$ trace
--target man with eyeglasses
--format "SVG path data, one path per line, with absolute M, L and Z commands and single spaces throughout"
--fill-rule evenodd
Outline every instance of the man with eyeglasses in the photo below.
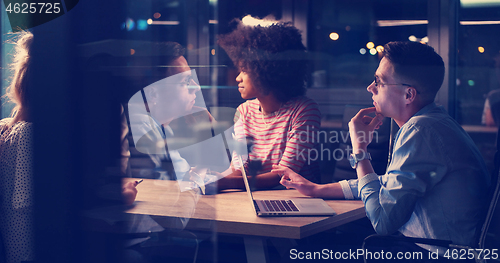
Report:
M 350 157 L 351 165 L 356 171 L 359 179 L 323 185 L 314 184 L 285 168 L 276 166 L 273 170 L 283 174 L 281 183 L 288 188 L 295 188 L 304 194 L 312 197 L 358 199 L 363 200 L 367 214 L 376 232 L 380 234 L 391 234 L 399 232 L 405 236 L 438 239 L 451 240 L 454 244 L 473 245 L 487 204 L 486 195 L 490 180 L 484 161 L 480 153 L 472 140 L 456 121 L 451 118 L 443 108 L 436 105 L 434 100 L 444 78 L 445 67 L 442 59 L 430 46 L 415 42 L 390 42 L 384 46 L 383 57 L 375 74 L 375 80 L 366 89 L 372 93 L 374 107 L 360 110 L 349 124 L 353 153 Z M 371 135 L 382 122 L 383 117 L 392 117 L 400 128 L 395 138 L 391 161 L 384 175 L 375 175 L 366 146 L 371 142 Z M 434 251 L 437 247 L 421 246 Z M 371 113 L 376 113 L 375 118 L 367 115 Z M 440 249 L 439 254 L 446 252 Z
M 143 162 L 131 161 L 131 167 L 133 172 L 132 176 L 137 177 L 155 179 L 182 179 L 190 169 L 189 163 L 180 155 L 178 151 L 166 145 L 167 140 L 177 135 L 189 136 L 193 128 L 189 126 L 196 121 L 206 123 L 212 122 L 212 117 L 205 108 L 195 106 L 196 93 L 200 91 L 200 87 L 197 81 L 196 72 L 190 68 L 184 56 L 185 50 L 181 45 L 175 42 L 166 42 L 162 43 L 152 43 L 137 50 L 139 57 L 141 52 L 154 54 L 158 57 L 133 61 L 135 69 L 145 69 L 140 75 L 140 83 L 148 83 L 146 87 L 137 90 L 128 103 L 128 114 L 131 132 L 134 144 L 131 150 L 136 159 L 142 158 Z

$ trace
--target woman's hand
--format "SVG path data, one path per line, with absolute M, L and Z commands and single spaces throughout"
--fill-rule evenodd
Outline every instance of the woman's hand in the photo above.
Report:
M 281 177 L 280 183 L 288 189 L 293 188 L 297 190 L 302 194 L 308 196 L 315 197 L 317 194 L 317 189 L 318 185 L 306 179 L 292 170 L 290 168 L 278 165 L 273 165 L 273 168 L 271 172 L 277 172 Z

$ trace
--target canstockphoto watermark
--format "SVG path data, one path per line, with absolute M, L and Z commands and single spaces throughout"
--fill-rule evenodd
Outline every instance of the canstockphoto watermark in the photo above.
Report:
M 339 161 L 349 156 L 352 151 L 352 149 L 349 145 L 344 149 L 341 148 L 331 149 L 323 144 L 320 144 L 320 149 L 313 148 L 309 149 L 296 150 L 296 155 L 297 160 L 305 160 L 309 164 L 316 161 L 323 161 L 327 160 L 328 161 L 332 160 Z
M 335 130 L 329 131 L 321 130 L 317 130 L 312 126 L 307 125 L 305 130 L 301 130 L 297 132 L 298 140 L 301 143 L 310 143 L 314 144 L 321 143 L 350 143 L 350 136 L 349 132 L 345 131 L 339 131 Z M 366 133 L 362 131 L 358 131 L 358 142 L 368 142 L 372 139 L 371 141 L 377 143 L 378 141 L 378 132 L 375 130 Z
M 308 144 L 313 145 L 316 147 L 307 149 L 306 148 L 298 149 L 297 147 L 295 155 L 296 159 L 305 161 L 309 164 L 316 161 L 328 161 L 332 160 L 339 161 L 350 155 L 352 151 L 350 144 L 350 136 L 348 132 L 332 131 L 319 131 L 307 126 L 306 129 L 298 132 L 298 141 L 303 144 Z M 364 132 L 359 130 L 357 140 L 361 143 L 369 143 L 367 142 L 378 143 L 379 139 L 377 131 Z M 336 144 L 339 143 L 349 144 L 342 148 L 332 148 L 332 144 Z
M 291 249 L 289 254 L 289 258 L 293 260 L 359 260 L 365 258 L 371 260 L 390 260 L 394 259 L 401 260 L 421 260 L 428 256 L 429 259 L 437 259 L 437 253 L 431 254 L 435 252 L 429 252 L 429 256 L 422 252 L 394 252 L 381 250 L 379 251 L 372 251 L 365 249 L 351 249 L 344 251 L 336 251 L 329 249 L 324 248 L 320 251 L 301 251 L 297 249 Z
M 457 260 L 458 263 L 461 260 L 498 260 L 500 257 L 497 249 L 464 249 L 466 248 L 449 249 L 430 251 L 406 251 L 388 250 L 350 249 L 342 251 L 337 251 L 325 248 L 324 249 L 311 251 L 296 249 L 294 248 L 289 250 L 289 258 L 293 260 L 358 260 L 362 259 L 373 260 L 407 260 L 411 262 L 415 260 L 436 260 L 436 262 L 440 262 L 444 259 L 449 260 Z

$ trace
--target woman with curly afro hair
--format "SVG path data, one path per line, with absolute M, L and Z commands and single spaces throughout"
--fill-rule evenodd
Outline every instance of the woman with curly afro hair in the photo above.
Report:
M 279 186 L 280 175 L 271 171 L 273 165 L 281 165 L 305 175 L 309 179 L 314 181 L 319 173 L 318 164 L 310 159 L 318 158 L 309 154 L 314 146 L 312 134 L 318 130 L 320 125 L 320 114 L 317 103 L 305 96 L 307 68 L 307 55 L 299 30 L 289 23 L 278 22 L 267 26 L 247 26 L 240 23 L 237 29 L 226 35 L 219 36 L 218 43 L 226 52 L 240 72 L 236 79 L 241 97 L 247 101 L 238 107 L 235 118 L 235 135 L 237 139 L 252 138 L 253 146 L 244 165 L 247 170 L 251 160 L 261 164 L 248 174 L 256 174 L 255 187 L 262 189 L 269 189 Z M 218 182 L 219 190 L 236 188 L 245 189 L 238 165 L 233 162 L 225 177 Z

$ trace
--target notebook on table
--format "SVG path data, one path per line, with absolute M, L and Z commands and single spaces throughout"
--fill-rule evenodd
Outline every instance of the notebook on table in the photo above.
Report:
M 244 168 L 241 160 L 241 156 L 239 156 L 240 167 L 246 190 L 253 208 L 258 216 L 328 216 L 335 215 L 335 211 L 322 199 L 316 198 L 300 198 L 294 199 L 272 200 L 254 200 L 252 193 L 245 169 Z

